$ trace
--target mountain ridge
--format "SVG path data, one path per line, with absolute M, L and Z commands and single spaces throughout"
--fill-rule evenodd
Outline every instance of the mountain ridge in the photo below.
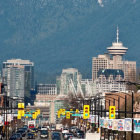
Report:
M 8 0 L 0 1 L 0 9 L 1 7 L 0 16 L 1 20 L 0 27 L 0 53 L 1 51 L 0 64 L 7 59 L 16 58 L 28 59 L 35 62 L 36 78 L 41 82 L 49 82 L 54 81 L 56 75 L 60 75 L 62 68 L 74 67 L 78 68 L 80 72 L 84 75 L 84 78 L 91 78 L 92 58 L 98 55 L 106 52 L 106 47 L 111 46 L 112 42 L 116 39 L 116 27 L 119 26 L 120 32 L 120 41 L 123 41 L 124 46 L 128 47 L 128 52 L 125 59 L 132 60 L 137 60 L 139 66 L 140 66 L 139 57 L 140 48 L 139 47 L 139 41 L 140 33 L 139 29 L 140 21 L 139 11 L 140 2 L 136 1 L 135 3 L 130 0 L 117 0 L 113 2 L 104 3 L 104 7 L 100 7 L 96 0 L 73 0 L 65 2 L 65 0 L 39 0 L 37 1 L 31 0 L 27 2 L 26 0 L 14 0 L 11 2 Z

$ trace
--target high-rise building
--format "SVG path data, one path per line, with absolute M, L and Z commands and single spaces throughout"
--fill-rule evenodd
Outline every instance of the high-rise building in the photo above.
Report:
M 135 81 L 136 79 L 136 61 L 127 61 L 123 60 L 123 55 L 125 55 L 128 49 L 129 48 L 124 47 L 122 42 L 119 41 L 119 31 L 117 27 L 117 38 L 116 42 L 113 42 L 111 47 L 109 47 L 107 48 L 108 52 L 108 54 L 102 55 L 98 55 L 98 57 L 93 57 L 92 62 L 92 79 L 93 81 L 97 79 L 97 74 L 100 69 L 118 69 L 123 70 L 124 74 L 124 79 L 127 81 Z
M 106 55 L 98 55 L 98 57 L 93 57 L 92 62 L 92 78 L 94 81 L 97 77 L 97 74 L 100 69 L 106 69 L 110 66 L 108 66 L 109 62 L 109 57 L 106 53 Z
M 2 77 L 4 84 L 7 84 L 7 95 L 10 96 L 29 97 L 30 97 L 30 92 L 34 87 L 34 63 L 29 61 L 30 60 L 13 59 L 9 60 L 5 61 L 7 62 L 3 62 L 2 73 Z
M 66 95 L 71 92 L 76 93 L 77 93 L 79 82 L 80 82 L 82 77 L 80 73 L 79 73 L 77 69 L 73 68 L 67 68 L 69 69 L 64 69 L 63 68 L 62 73 L 60 77 L 57 77 L 57 90 L 58 94 L 65 95 Z
M 57 91 L 56 84 L 39 84 L 35 87 L 37 88 L 37 93 L 39 94 L 52 95 L 56 95 L 57 93 Z

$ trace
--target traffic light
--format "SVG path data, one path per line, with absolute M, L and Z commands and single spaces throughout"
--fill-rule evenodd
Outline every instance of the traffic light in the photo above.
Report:
M 111 119 L 115 119 L 115 106 L 110 106 L 109 109 L 109 118 Z
M 35 111 L 32 115 L 32 119 L 36 119 L 37 118 L 36 113 Z
M 90 110 L 89 105 L 84 105 L 83 114 L 83 119 L 88 119 L 89 117 Z
M 60 111 L 59 109 L 57 113 L 58 117 L 59 119 L 60 117 Z
M 63 110 L 61 109 L 59 109 L 59 112 L 61 116 Z
M 70 111 L 73 111 L 73 109 L 70 109 Z
M 17 119 L 21 119 L 21 116 L 19 115 L 18 114 Z
M 66 114 L 66 118 L 69 119 L 70 119 L 70 112 L 67 112 Z
M 80 110 L 76 109 L 76 113 L 79 113 L 79 111 Z
M 65 109 L 62 109 L 62 115 L 65 115 Z
M 18 114 L 17 118 L 20 119 L 22 118 L 20 117 L 23 117 L 25 113 L 24 108 L 24 103 L 18 103 Z

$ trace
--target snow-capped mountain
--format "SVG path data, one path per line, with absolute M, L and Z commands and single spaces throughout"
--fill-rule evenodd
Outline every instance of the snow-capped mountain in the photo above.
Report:
M 104 7 L 104 5 L 114 3 L 118 0 L 99 0 L 97 1 L 101 7 Z M 137 0 L 128 0 L 128 4 L 129 2 L 136 3 Z

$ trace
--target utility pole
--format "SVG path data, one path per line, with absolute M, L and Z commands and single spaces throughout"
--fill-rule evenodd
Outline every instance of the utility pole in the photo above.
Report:
M 132 90 L 132 131 L 131 136 L 131 140 L 133 140 L 133 128 L 134 130 L 133 123 L 133 108 L 134 96 L 134 92 Z

